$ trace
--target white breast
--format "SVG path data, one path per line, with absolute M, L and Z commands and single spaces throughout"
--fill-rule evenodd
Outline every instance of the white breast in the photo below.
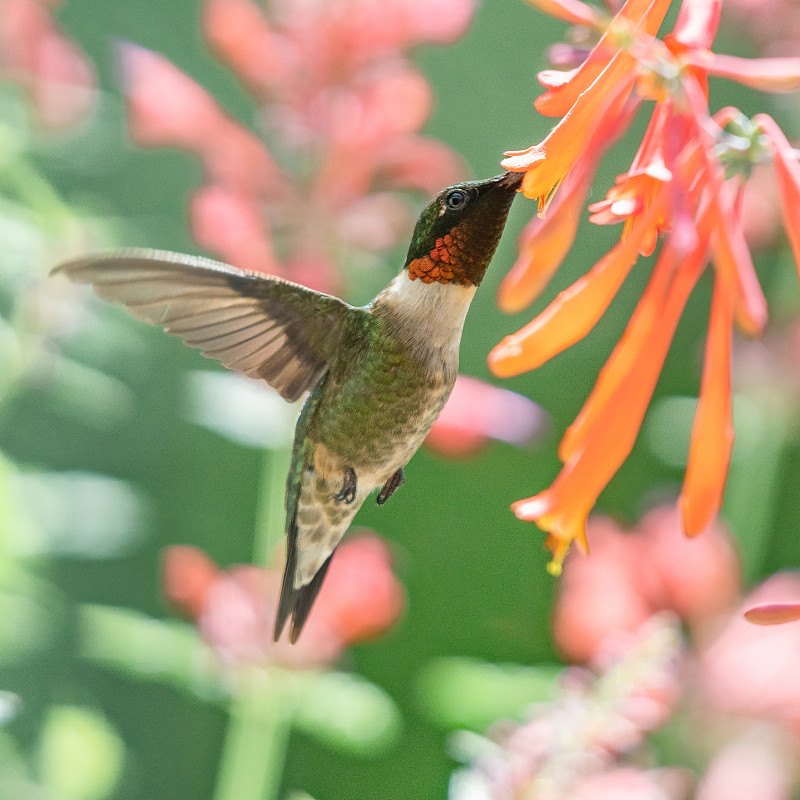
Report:
M 422 361 L 446 362 L 457 369 L 459 347 L 465 319 L 476 290 L 476 286 L 464 286 L 455 284 L 427 283 L 409 278 L 407 271 L 402 271 L 379 296 L 381 309 L 403 340 Z

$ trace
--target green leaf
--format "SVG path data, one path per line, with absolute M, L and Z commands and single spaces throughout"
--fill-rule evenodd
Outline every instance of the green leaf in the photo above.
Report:
M 530 704 L 549 701 L 555 696 L 555 681 L 563 668 L 554 665 L 531 667 L 509 664 L 494 664 L 463 657 L 448 657 L 433 661 L 422 672 L 418 680 L 417 691 L 421 710 L 431 721 L 447 729 L 465 729 L 481 732 L 498 719 L 521 719 Z
M 40 746 L 40 769 L 42 781 L 52 790 L 54 795 L 65 800 L 103 800 L 111 795 L 122 769 L 124 758 L 124 746 L 121 739 L 100 714 L 76 707 L 63 706 L 52 708 L 45 723 Z
M 221 699 L 224 695 L 216 663 L 194 628 L 188 624 L 173 620 L 159 620 L 129 609 L 86 604 L 79 608 L 79 626 L 82 657 L 138 679 L 161 683 L 211 699 Z
M 347 752 L 366 754 L 384 750 L 395 741 L 400 729 L 400 715 L 394 701 L 379 687 L 355 675 L 335 672 L 309 673 L 301 679 L 297 688 L 297 705 L 293 722 L 296 726 L 328 745 Z

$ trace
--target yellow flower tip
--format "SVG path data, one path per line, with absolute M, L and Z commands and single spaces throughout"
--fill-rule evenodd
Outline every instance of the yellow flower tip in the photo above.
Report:
M 551 550 L 552 556 L 552 560 L 546 565 L 547 572 L 555 577 L 559 577 L 562 573 L 563 563 L 570 549 L 570 540 L 550 533 L 545 540 L 545 547 Z
M 547 572 L 552 576 L 557 578 L 561 576 L 562 572 L 562 564 L 558 562 L 554 559 L 549 562 L 546 567 Z

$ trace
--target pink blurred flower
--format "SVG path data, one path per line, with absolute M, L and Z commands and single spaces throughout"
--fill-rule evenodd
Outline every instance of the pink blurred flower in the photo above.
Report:
M 740 577 L 738 558 L 728 535 L 718 523 L 712 526 L 704 537 L 688 539 L 680 535 L 680 522 L 677 511 L 672 507 L 659 507 L 645 516 L 634 532 L 625 532 L 607 518 L 591 518 L 589 525 L 592 535 L 592 557 L 571 560 L 564 571 L 554 612 L 553 623 L 555 642 L 564 656 L 572 661 L 585 662 L 595 654 L 607 638 L 619 631 L 634 631 L 650 616 L 660 611 L 673 611 L 695 626 L 702 626 L 711 618 L 729 608 L 738 596 Z
M 794 797 L 793 787 L 795 767 L 793 754 L 777 732 L 762 730 L 754 735 L 746 735 L 729 743 L 715 754 L 702 779 L 696 796 L 698 800 L 788 800 Z
M 214 54 L 235 72 L 259 108 L 259 121 L 269 145 L 225 112 L 207 92 L 163 57 L 131 45 L 123 46 L 122 58 L 131 133 L 138 145 L 179 147 L 202 160 L 208 183 L 193 195 L 191 221 L 194 236 L 200 245 L 239 267 L 283 275 L 327 291 L 340 291 L 342 267 L 350 263 L 368 264 L 401 240 L 411 222 L 411 208 L 402 195 L 411 190 L 430 194 L 463 176 L 463 165 L 450 148 L 419 133 L 433 106 L 431 89 L 423 75 L 408 60 L 407 51 L 417 43 L 447 43 L 464 33 L 473 13 L 473 0 L 437 0 L 434 5 L 420 0 L 335 0 L 328 3 L 271 1 L 265 9 L 249 0 L 204 0 L 203 31 Z
M 625 762 L 642 745 L 648 732 L 664 724 L 671 714 L 680 692 L 680 670 L 683 654 L 676 621 L 670 614 L 651 618 L 634 633 L 620 639 L 591 670 L 571 667 L 562 674 L 557 695 L 552 702 L 538 704 L 529 710 L 526 721 L 498 726 L 492 747 L 487 747 L 472 766 L 459 775 L 450 800 L 465 800 L 476 797 L 515 800 L 598 800 L 605 797 L 662 800 L 678 797 L 671 791 L 675 782 L 656 780 L 657 772 L 642 773 Z
M 570 800 L 668 800 L 685 795 L 685 781 L 676 770 L 643 770 L 632 767 L 623 767 L 592 775 L 580 782 Z
M 723 7 L 723 21 L 730 26 L 737 28 L 737 33 L 743 34 L 753 42 L 761 54 L 768 56 L 796 56 L 800 45 L 800 4 L 795 0 L 726 0 Z
M 30 98 L 40 124 L 47 129 L 61 129 L 78 122 L 91 110 L 95 97 L 95 79 L 92 67 L 87 57 L 79 47 L 64 34 L 52 17 L 53 3 L 42 0 L 1 0 L 0 5 L 0 75 L 17 82 L 22 86 Z
M 783 724 L 796 735 L 800 737 L 800 681 L 796 678 L 800 672 L 800 637 L 795 626 L 764 627 L 751 624 L 743 618 L 743 610 L 765 602 L 795 602 L 800 595 L 800 573 L 779 573 L 770 578 L 747 597 L 738 613 L 732 615 L 723 629 L 700 656 L 701 676 L 704 696 L 711 707 L 719 711 Z
M 438 454 L 453 458 L 469 456 L 477 452 L 492 439 L 518 445 L 531 441 L 546 426 L 547 417 L 542 408 L 528 398 L 505 389 L 498 388 L 475 378 L 459 375 L 454 388 L 444 408 L 425 441 L 426 445 Z
M 284 642 L 274 643 L 272 635 L 281 577 L 278 570 L 238 565 L 222 572 L 203 552 L 191 547 L 172 547 L 165 552 L 163 572 L 164 593 L 172 604 L 196 622 L 203 637 L 217 654 L 223 664 L 230 667 L 244 663 L 264 665 L 274 663 L 299 667 L 315 666 L 333 661 L 349 644 L 375 638 L 390 628 L 400 617 L 404 604 L 404 592 L 392 569 L 388 547 L 375 535 L 361 535 L 342 544 L 321 591 L 320 601 L 308 621 L 302 638 L 293 647 Z

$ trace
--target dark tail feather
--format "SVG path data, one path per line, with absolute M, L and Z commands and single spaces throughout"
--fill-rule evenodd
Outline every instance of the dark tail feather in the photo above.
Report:
M 296 566 L 296 544 L 297 534 L 295 529 L 287 538 L 287 555 L 274 631 L 274 641 L 278 641 L 289 617 L 292 616 L 290 639 L 292 644 L 296 643 L 308 618 L 321 587 L 335 552 L 335 549 L 326 560 L 309 583 L 297 589 L 292 585 Z

